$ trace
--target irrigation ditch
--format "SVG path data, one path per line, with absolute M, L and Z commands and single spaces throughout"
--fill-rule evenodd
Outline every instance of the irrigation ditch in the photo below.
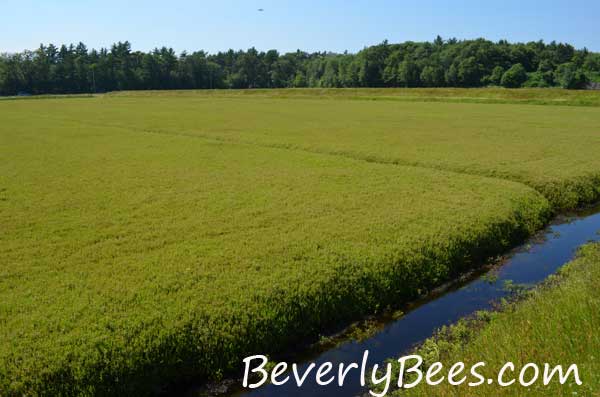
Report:
M 551 224 L 502 257 L 492 259 L 484 265 L 440 287 L 418 300 L 377 316 L 372 316 L 333 332 L 310 345 L 300 347 L 281 356 L 276 360 L 298 363 L 298 372 L 303 373 L 311 362 L 318 366 L 325 362 L 332 362 L 335 369 L 339 363 L 361 362 L 365 350 L 369 350 L 369 364 L 381 363 L 390 358 L 399 357 L 409 352 L 432 335 L 442 326 L 451 324 L 478 311 L 494 309 L 501 300 L 514 296 L 517 292 L 533 288 L 572 259 L 580 246 L 593 241 L 600 241 L 600 205 L 556 217 Z M 241 369 L 239 378 L 230 378 L 217 383 L 188 385 L 181 391 L 185 396 L 208 397 L 260 397 L 293 396 L 357 396 L 365 394 L 365 389 L 361 387 L 357 372 L 349 373 L 342 388 L 335 382 L 327 386 L 318 385 L 313 377 L 308 377 L 302 387 L 298 388 L 294 381 L 281 386 L 269 384 L 253 390 L 242 388 Z

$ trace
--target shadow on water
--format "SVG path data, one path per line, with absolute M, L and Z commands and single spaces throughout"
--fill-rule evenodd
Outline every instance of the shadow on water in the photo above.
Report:
M 425 299 L 407 306 L 401 316 L 385 315 L 363 323 L 363 327 L 353 327 L 304 352 L 298 352 L 288 363 L 299 362 L 298 371 L 301 375 L 312 361 L 318 367 L 321 363 L 332 362 L 335 370 L 340 363 L 360 363 L 365 350 L 369 350 L 369 365 L 381 363 L 390 358 L 402 356 L 417 344 L 430 336 L 439 328 L 454 322 L 477 311 L 493 308 L 495 303 L 512 293 L 512 288 L 506 288 L 506 284 L 531 287 L 542 281 L 572 259 L 579 246 L 588 242 L 600 240 L 600 207 L 568 216 L 561 216 L 549 227 L 532 238 L 524 245 L 514 250 L 499 264 L 485 269 L 438 290 Z M 361 386 L 357 371 L 349 371 L 342 388 L 335 381 L 328 386 L 316 385 L 314 368 L 302 386 L 298 388 L 293 377 L 283 386 L 266 385 L 257 389 L 243 389 L 240 380 L 230 380 L 208 388 L 197 388 L 188 391 L 187 396 L 271 397 L 282 396 L 354 396 L 364 394 L 365 390 Z

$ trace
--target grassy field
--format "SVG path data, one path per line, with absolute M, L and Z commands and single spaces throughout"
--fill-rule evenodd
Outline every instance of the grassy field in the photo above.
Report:
M 460 360 L 469 366 L 485 358 L 486 368 L 478 370 L 484 378 L 496 379 L 498 370 L 507 362 L 514 362 L 516 373 L 506 372 L 506 381 L 518 377 L 519 371 L 527 363 L 535 363 L 542 368 L 544 363 L 561 364 L 565 370 L 572 363 L 577 363 L 582 386 L 575 384 L 573 377 L 564 386 L 555 381 L 544 387 L 541 381 L 528 388 L 518 385 L 501 388 L 497 384 L 489 385 L 485 384 L 476 388 L 477 396 L 598 396 L 600 391 L 600 363 L 597 356 L 600 351 L 600 295 L 598 288 L 600 281 L 600 244 L 591 244 L 582 248 L 578 258 L 563 268 L 551 282 L 533 292 L 526 300 L 508 306 L 501 312 L 493 313 L 470 325 L 463 323 L 444 329 L 438 337 L 428 340 L 419 351 L 429 363 L 440 361 L 448 367 Z M 452 396 L 467 395 L 476 390 L 465 385 L 458 387 L 445 383 L 435 387 L 423 385 L 409 390 L 395 391 L 394 396 Z M 525 380 L 533 376 L 531 370 Z
M 168 91 L 129 91 L 109 93 L 110 96 L 129 97 L 163 96 L 170 97 L 176 96 L 180 97 L 205 96 L 236 98 L 250 97 L 255 98 L 300 99 L 340 99 L 357 100 L 439 102 L 478 103 L 503 103 L 571 106 L 600 106 L 600 91 L 578 91 L 555 88 L 541 89 L 469 88 L 348 88 L 341 89 L 333 88 L 295 88 L 293 89 L 258 89 L 236 90 L 190 90 Z
M 593 107 L 351 100 L 347 98 L 267 98 L 227 91 L 222 97 L 212 93 L 123 95 L 0 102 L 0 395 L 149 392 L 168 382 L 194 377 L 214 377 L 239 366 L 241 357 L 253 353 L 275 353 L 341 322 L 405 301 L 518 242 L 548 221 L 549 212 L 598 198 L 599 188 L 600 113 Z
M 524 183 L 543 193 L 557 209 L 572 208 L 584 202 L 592 202 L 600 198 L 600 158 L 596 150 L 600 144 L 600 112 L 594 107 L 542 106 L 535 105 L 370 101 L 347 101 L 342 91 L 335 100 L 324 101 L 319 90 L 308 90 L 313 99 L 281 99 L 276 96 L 291 90 L 274 90 L 269 98 L 263 89 L 258 97 L 236 91 L 221 94 L 213 92 L 176 92 L 174 96 L 131 93 L 93 99 L 79 99 L 31 102 L 18 100 L 4 105 L 17 111 L 34 111 L 41 118 L 78 121 L 81 125 L 116 126 L 152 133 L 205 137 L 230 142 L 308 151 L 382 163 L 408 165 L 502 178 Z M 460 95 L 472 92 L 484 95 L 487 90 L 440 90 L 448 96 L 450 91 Z M 552 98 L 556 90 L 528 90 Z M 490 90 L 489 96 L 498 92 L 511 93 L 521 90 Z M 600 93 L 580 93 L 600 97 Z M 413 90 L 393 90 L 402 93 Z M 423 90 L 423 96 L 432 90 Z M 569 97 L 576 94 L 562 94 Z

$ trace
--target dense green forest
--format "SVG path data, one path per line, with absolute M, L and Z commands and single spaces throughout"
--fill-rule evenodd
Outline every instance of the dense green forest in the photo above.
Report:
M 281 55 L 275 50 L 260 52 L 253 48 L 243 51 L 230 50 L 211 55 L 203 51 L 177 54 L 173 49 L 165 47 L 148 52 L 132 51 L 130 42 L 118 42 L 109 49 L 90 50 L 82 43 L 67 46 L 41 45 L 37 50 L 0 55 L 0 95 L 85 93 L 122 90 L 161 89 L 245 88 L 318 87 L 476 87 L 488 85 L 510 87 L 547 87 L 558 86 L 571 89 L 585 88 L 590 81 L 600 81 L 600 54 L 576 49 L 572 45 L 553 42 L 510 43 L 504 40 L 493 42 L 483 39 L 459 41 L 455 39 L 445 40 L 438 36 L 433 42 L 407 42 L 396 44 L 383 43 L 365 48 L 356 54 L 323 52 L 309 53 L 298 51 Z

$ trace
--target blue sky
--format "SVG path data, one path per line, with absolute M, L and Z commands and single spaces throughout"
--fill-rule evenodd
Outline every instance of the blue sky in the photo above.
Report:
M 443 37 L 471 38 L 484 37 L 493 40 L 505 38 L 510 41 L 553 40 L 566 42 L 600 52 L 600 0 L 542 1 L 513 0 L 489 1 L 484 0 L 358 1 L 349 0 L 317 1 L 308 0 L 288 1 L 257 0 L 245 1 L 223 0 L 172 0 L 168 1 L 140 0 L 44 0 L 0 0 L 0 52 L 37 48 L 40 43 L 67 43 L 83 41 L 90 47 L 99 48 L 120 40 L 129 40 L 136 50 L 147 50 L 164 45 L 173 47 L 176 51 L 204 49 L 210 52 L 231 48 L 246 49 L 253 46 L 260 50 L 275 48 L 283 52 L 298 49 L 308 50 L 357 51 L 367 45 L 375 44 L 387 39 L 391 42 L 432 40 L 438 33 Z

